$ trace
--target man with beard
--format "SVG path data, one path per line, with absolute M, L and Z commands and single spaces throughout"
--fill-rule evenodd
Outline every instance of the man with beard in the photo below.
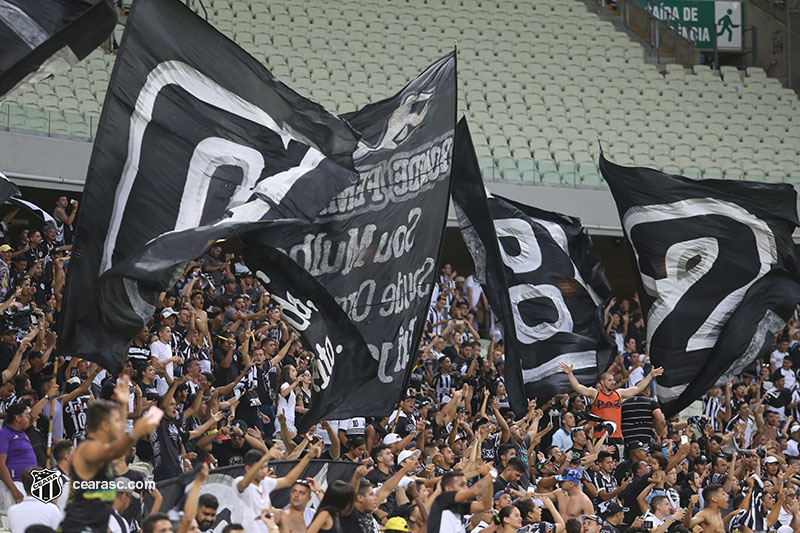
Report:
M 199 496 L 198 507 L 196 515 L 196 520 L 200 531 L 205 532 L 213 529 L 216 519 L 216 515 L 219 504 L 218 500 L 213 494 L 203 494 Z
M 419 468 L 418 459 L 421 453 L 417 451 L 404 450 L 398 458 L 399 470 L 380 485 L 376 487 L 372 482 L 363 477 L 369 473 L 372 468 L 364 465 L 357 468 L 351 483 L 356 487 L 356 496 L 352 512 L 348 515 L 341 518 L 341 524 L 344 531 L 355 533 L 378 533 L 379 527 L 373 515 L 380 505 L 393 493 L 395 489 L 408 474 L 415 471 Z

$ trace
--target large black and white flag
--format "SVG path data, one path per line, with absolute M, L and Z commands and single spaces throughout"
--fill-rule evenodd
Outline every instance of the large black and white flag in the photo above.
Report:
M 137 0 L 129 17 L 109 86 L 89 167 L 83 201 L 84 209 L 68 273 L 64 314 L 59 337 L 63 351 L 95 361 L 112 371 L 122 365 L 129 340 L 153 312 L 157 293 L 175 282 L 185 262 L 200 255 L 215 239 L 233 236 L 257 221 L 288 218 L 312 219 L 340 191 L 357 180 L 352 160 L 358 137 L 345 121 L 332 115 L 276 80 L 262 65 L 177 0 Z
M 331 386 L 332 383 L 350 382 L 353 388 L 358 388 L 366 384 L 378 371 L 378 362 L 374 359 L 360 332 L 337 302 L 317 280 L 287 256 L 274 248 L 249 244 L 247 234 L 240 237 L 244 246 L 244 261 L 257 278 L 268 290 L 271 300 L 278 304 L 286 321 L 314 354 L 312 366 L 312 400 L 310 408 L 297 423 L 298 433 L 303 434 L 312 426 L 349 401 L 347 388 Z
M 56 73 L 63 72 L 88 55 L 108 38 L 117 23 L 116 11 L 109 0 L 90 1 L 74 0 L 0 0 L 0 97 L 23 83 L 34 84 Z
M 718 383 L 732 378 L 769 348 L 800 299 L 800 274 L 791 235 L 798 224 L 795 190 L 789 185 L 723 180 L 694 180 L 649 169 L 617 166 L 600 156 L 600 168 L 615 199 L 624 231 L 632 247 L 646 324 L 650 358 L 653 366 L 664 366 L 664 374 L 657 379 L 658 398 L 667 416 L 677 413 Z
M 11 198 L 17 197 L 21 195 L 19 188 L 4 174 L 0 171 L 0 204 L 7 203 Z
M 328 414 L 330 419 L 389 414 L 400 395 L 412 367 L 430 301 L 447 214 L 456 110 L 456 81 L 455 54 L 451 53 L 437 61 L 393 97 L 370 105 L 345 117 L 362 136 L 353 158 L 362 179 L 338 195 L 313 223 L 263 233 L 264 242 L 280 248 L 316 278 L 329 291 L 355 324 L 368 345 L 377 367 L 366 384 L 359 386 L 352 376 L 341 374 L 329 385 L 350 399 Z M 349 357 L 343 353 L 335 361 Z
M 8 204 L 24 208 L 46 223 L 56 225 L 55 219 L 46 211 L 34 203 L 27 201 L 17 197 L 10 197 L 7 202 Z
M 491 307 L 503 329 L 506 369 L 505 376 L 512 407 L 519 415 L 526 410 L 525 398 L 549 399 L 553 395 L 571 390 L 567 376 L 559 371 L 558 364 L 562 362 L 573 365 L 575 376 L 583 383 L 592 385 L 610 364 L 614 354 L 613 347 L 603 330 L 603 301 L 611 292 L 603 267 L 587 233 L 576 218 L 531 207 L 494 195 L 485 188 L 466 122 L 462 120 L 457 129 L 452 197 L 464 240 L 473 258 L 477 276 L 485 288 Z

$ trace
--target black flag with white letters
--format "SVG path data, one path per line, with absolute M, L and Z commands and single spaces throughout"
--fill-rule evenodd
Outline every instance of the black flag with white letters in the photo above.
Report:
M 600 167 L 615 199 L 624 231 L 632 247 L 639 285 L 639 295 L 646 321 L 649 355 L 653 366 L 663 366 L 664 374 L 656 379 L 658 398 L 667 417 L 675 414 L 717 384 L 732 378 L 769 348 L 800 300 L 800 273 L 791 234 L 798 225 L 795 190 L 789 185 L 723 180 L 694 180 L 645 168 L 632 168 L 615 165 L 601 156 Z
M 110 1 L 104 0 L 93 2 L 78 0 L 0 0 L 0 97 L 23 83 L 32 85 L 56 73 L 64 72 L 103 43 L 113 31 L 117 21 L 116 11 Z
M 353 158 L 361 180 L 338 194 L 313 223 L 262 233 L 263 242 L 284 250 L 332 294 L 358 328 L 378 365 L 365 385 L 357 387 L 351 376 L 342 375 L 330 385 L 347 393 L 349 400 L 328 413 L 328 419 L 388 415 L 403 391 L 414 361 L 430 301 L 447 214 L 456 105 L 455 54 L 451 53 L 434 63 L 393 97 L 370 105 L 345 117 L 362 136 Z
M 312 366 L 312 399 L 310 408 L 297 423 L 297 431 L 302 435 L 312 426 L 349 401 L 351 388 L 356 389 L 366 384 L 378 371 L 378 362 L 373 358 L 367 345 L 358 329 L 332 296 L 315 278 L 284 254 L 270 247 L 249 244 L 247 234 L 240 237 L 244 246 L 244 262 L 269 292 L 271 300 L 278 304 L 286 321 L 314 354 Z M 348 382 L 351 387 L 331 386 L 331 384 Z
M 466 122 L 462 120 L 458 127 L 454 163 L 454 181 L 452 195 L 462 234 L 474 261 L 477 276 L 486 289 L 491 308 L 503 326 L 506 370 L 505 376 L 512 407 L 518 415 L 526 411 L 525 398 L 548 399 L 554 395 L 571 391 L 567 375 L 560 372 L 558 363 L 572 364 L 575 376 L 584 384 L 593 384 L 610 364 L 615 350 L 603 330 L 603 301 L 611 292 L 603 267 L 587 233 L 576 218 L 527 206 L 492 194 L 485 188 Z
M 59 338 L 64 352 L 95 361 L 114 373 L 123 363 L 129 341 L 154 312 L 157 294 L 174 283 L 183 270 L 183 263 L 201 255 L 214 240 L 235 235 L 257 221 L 288 218 L 312 219 L 340 191 L 357 180 L 351 159 L 359 138 L 345 121 L 332 115 L 276 80 L 262 65 L 177 0 L 137 0 L 132 8 L 110 82 L 89 167 L 83 201 L 84 208 L 68 272 L 64 311 Z M 168 237 L 172 248 L 158 241 Z M 174 238 L 188 231 L 187 239 Z

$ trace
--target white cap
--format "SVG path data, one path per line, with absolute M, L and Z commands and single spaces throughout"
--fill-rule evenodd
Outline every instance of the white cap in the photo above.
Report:
M 776 457 L 772 456 L 768 456 L 765 460 L 765 464 L 767 464 L 778 463 L 779 461 Z
M 398 455 L 397 460 L 397 465 L 401 465 L 406 459 L 413 458 L 415 459 L 421 455 L 421 451 L 418 449 L 414 450 L 404 450 Z
M 797 431 L 800 431 L 800 425 L 795 425 L 791 427 L 790 432 L 791 433 L 793 433 Z
M 388 446 L 393 444 L 402 440 L 402 439 L 398 434 L 394 433 L 389 433 L 384 437 L 383 441 L 384 445 Z

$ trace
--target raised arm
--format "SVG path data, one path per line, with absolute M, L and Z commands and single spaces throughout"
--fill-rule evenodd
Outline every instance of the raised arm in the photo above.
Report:
M 286 476 L 277 479 L 276 490 L 290 487 L 298 478 L 303 472 L 312 458 L 320 457 L 319 456 L 322 450 L 322 442 L 318 442 L 311 445 L 308 452 L 290 471 Z
M 597 396 L 597 390 L 594 388 L 584 386 L 579 383 L 573 372 L 573 365 L 568 365 L 564 363 L 559 363 L 559 367 L 561 371 L 567 374 L 571 385 L 574 391 L 581 395 L 593 399 Z
M 651 372 L 634 387 L 619 389 L 617 391 L 621 398 L 624 399 L 635 396 L 643 392 L 649 385 L 651 380 L 663 374 L 663 367 L 652 368 Z
M 203 464 L 198 473 L 186 498 L 184 509 L 184 513 L 181 518 L 178 533 L 188 533 L 191 527 L 192 520 L 196 517 L 200 492 L 203 482 L 207 477 L 209 472 L 209 468 L 207 464 Z

